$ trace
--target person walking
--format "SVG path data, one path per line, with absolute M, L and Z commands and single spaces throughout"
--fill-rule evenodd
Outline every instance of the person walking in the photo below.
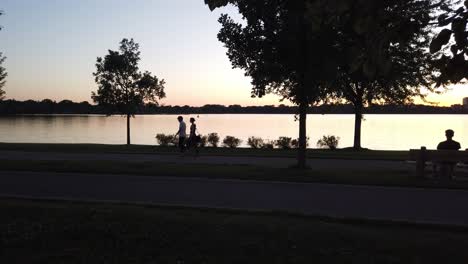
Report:
M 195 149 L 195 152 L 197 156 L 199 153 L 198 144 L 200 140 L 200 136 L 198 135 L 197 134 L 197 128 L 195 122 L 196 121 L 195 118 L 190 118 L 190 122 L 191 124 L 190 129 L 190 133 L 188 142 L 188 146 L 189 150 L 191 148 Z
M 182 116 L 178 116 L 177 120 L 179 121 L 179 129 L 176 134 L 179 138 L 178 146 L 180 150 L 181 153 L 184 153 L 186 149 L 185 145 L 186 135 L 186 125 L 184 121 Z

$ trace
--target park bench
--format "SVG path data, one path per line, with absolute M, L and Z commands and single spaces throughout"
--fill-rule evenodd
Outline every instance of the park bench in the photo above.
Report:
M 442 163 L 444 162 L 463 163 L 468 164 L 468 148 L 467 151 L 443 150 L 428 150 L 424 147 L 421 147 L 421 149 L 411 149 L 409 153 L 409 159 L 415 161 L 416 161 L 416 176 L 422 179 L 425 175 L 426 162 L 432 162 L 432 164 Z M 445 170 L 441 173 L 446 174 L 444 175 L 440 175 L 444 178 L 447 178 L 451 175 L 446 175 L 448 172 L 449 171 Z

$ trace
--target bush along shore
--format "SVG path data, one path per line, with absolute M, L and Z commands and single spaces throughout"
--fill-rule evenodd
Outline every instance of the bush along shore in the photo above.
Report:
M 292 149 L 297 149 L 299 146 L 299 139 L 294 139 L 290 137 L 281 136 L 276 140 L 270 140 L 253 136 L 248 138 L 247 142 L 247 146 L 253 149 L 272 149 L 276 148 L 285 150 Z M 324 136 L 316 142 L 317 147 L 334 150 L 338 147 L 340 138 L 335 136 Z M 157 134 L 155 138 L 159 146 L 167 147 L 168 146 L 176 146 L 179 141 L 175 135 L 165 134 Z M 200 135 L 200 140 L 199 144 L 203 147 L 208 146 L 215 147 L 219 147 L 220 138 L 217 133 L 211 133 L 207 135 Z M 240 139 L 233 136 L 226 136 L 222 142 L 223 147 L 234 149 L 239 147 L 244 142 Z M 310 138 L 306 138 L 307 146 L 309 145 Z

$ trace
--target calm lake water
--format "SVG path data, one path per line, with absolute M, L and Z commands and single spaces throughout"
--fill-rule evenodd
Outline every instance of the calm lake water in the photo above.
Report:
M 104 117 L 106 116 L 32 116 L 0 117 L 0 142 L 49 143 L 87 143 L 124 144 L 126 139 L 126 119 L 120 116 Z M 435 148 L 438 142 L 444 140 L 444 131 L 449 128 L 455 130 L 455 140 L 459 141 L 463 148 L 468 148 L 468 116 L 464 115 L 365 115 L 362 130 L 362 146 L 372 149 L 393 150 L 404 150 L 425 146 L 429 148 Z M 298 124 L 293 115 L 200 115 L 197 121 L 200 134 L 207 134 L 215 131 L 222 137 L 230 135 L 242 138 L 244 147 L 248 137 L 255 136 L 267 139 L 276 139 L 280 136 L 297 137 L 298 131 Z M 349 147 L 353 144 L 354 115 L 308 115 L 308 134 L 312 147 L 324 135 L 335 135 L 341 138 L 339 147 Z M 173 134 L 177 131 L 178 125 L 175 115 L 153 115 L 151 116 L 137 116 L 131 120 L 132 134 L 132 144 L 144 144 L 152 145 L 156 144 L 155 135 L 159 133 Z M 190 116 L 183 116 L 187 121 Z

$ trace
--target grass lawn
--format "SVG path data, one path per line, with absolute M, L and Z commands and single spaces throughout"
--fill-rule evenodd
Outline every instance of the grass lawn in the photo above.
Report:
M 66 161 L 0 160 L 0 169 L 6 171 L 27 171 L 50 172 L 66 172 L 100 174 L 121 174 L 151 176 L 196 177 L 219 179 L 232 179 L 251 180 L 297 182 L 314 182 L 365 185 L 398 186 L 440 188 L 468 189 L 468 181 L 437 182 L 433 180 L 423 180 L 414 178 L 407 169 L 389 171 L 381 170 L 349 170 L 337 168 L 332 168 L 325 170 L 301 170 L 284 168 L 282 169 L 243 165 L 187 164 L 144 162 L 100 161 Z
M 174 147 L 164 147 L 145 145 L 115 145 L 93 144 L 48 144 L 26 143 L 0 143 L 0 150 L 41 152 L 55 152 L 78 153 L 140 153 L 177 154 L 178 150 Z M 347 149 L 337 150 L 334 151 L 321 149 L 309 149 L 306 155 L 310 158 L 325 158 L 348 159 L 392 160 L 407 160 L 410 151 L 387 151 L 371 150 L 355 151 Z M 205 155 L 224 156 L 281 157 L 296 157 L 298 151 L 294 150 L 282 150 L 278 149 L 270 150 L 261 149 L 241 148 L 234 149 L 205 147 L 202 151 Z
M 468 258 L 468 234 L 466 230 L 459 230 L 371 223 L 364 224 L 337 222 L 297 216 L 290 216 L 272 213 L 251 213 L 236 211 L 204 210 L 127 205 L 34 201 L 0 199 L 0 206 L 0 263 L 115 263 L 306 263 L 459 263 L 465 263 Z

